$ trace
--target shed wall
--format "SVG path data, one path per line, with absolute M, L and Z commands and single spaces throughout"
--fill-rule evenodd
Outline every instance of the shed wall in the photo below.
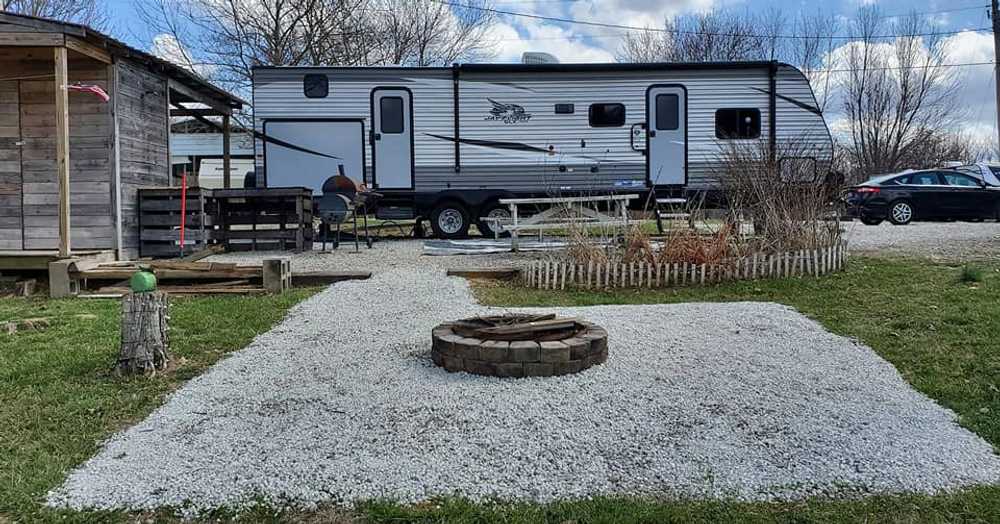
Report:
M 164 187 L 170 185 L 169 139 L 168 120 L 168 88 L 166 79 L 150 72 L 129 61 L 119 61 L 116 65 L 117 76 L 117 114 L 119 130 L 122 230 L 122 245 L 125 257 L 133 258 L 138 256 L 139 242 L 139 224 L 138 191 L 139 187 Z
M 90 93 L 69 92 L 71 242 L 73 249 L 111 249 L 115 241 L 112 207 L 111 173 L 109 156 L 111 135 L 108 105 Z M 23 195 L 24 249 L 57 249 L 59 244 L 58 205 L 58 185 L 55 148 L 55 87 L 53 79 L 21 80 L 19 90 Z M 88 61 L 70 64 L 69 81 L 97 85 L 107 90 L 107 69 L 100 63 Z
M 22 189 L 20 148 L 17 144 L 20 135 L 19 112 L 18 82 L 14 81 L 0 82 L 0 250 L 19 250 L 23 248 L 21 207 Z

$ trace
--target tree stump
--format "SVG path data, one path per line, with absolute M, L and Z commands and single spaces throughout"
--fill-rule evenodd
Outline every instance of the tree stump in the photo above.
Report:
M 168 299 L 165 293 L 164 292 L 131 293 L 123 297 L 121 324 L 121 347 L 115 370 L 121 375 L 152 373 L 164 369 L 169 361 L 168 348 Z

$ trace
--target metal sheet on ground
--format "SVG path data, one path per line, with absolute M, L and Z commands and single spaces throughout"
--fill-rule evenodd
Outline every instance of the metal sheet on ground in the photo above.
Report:
M 423 251 L 425 255 L 445 256 L 452 255 L 469 255 L 502 253 L 511 251 L 511 243 L 509 239 L 493 240 L 489 239 L 443 240 L 425 240 Z M 568 243 L 562 240 L 548 239 L 529 241 L 521 240 L 519 246 L 520 251 L 540 252 L 564 249 L 568 247 Z

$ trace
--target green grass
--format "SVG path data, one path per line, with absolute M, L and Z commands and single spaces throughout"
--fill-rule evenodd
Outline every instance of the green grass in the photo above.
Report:
M 0 524 L 6 514 L 14 521 L 89 521 L 113 516 L 48 510 L 41 505 L 47 491 L 59 485 L 67 472 L 97 452 L 99 442 L 114 432 L 141 419 L 159 405 L 182 382 L 193 377 L 231 351 L 241 348 L 281 319 L 289 308 L 316 290 L 297 290 L 280 296 L 191 298 L 172 300 L 170 327 L 171 353 L 177 368 L 150 378 L 118 379 L 111 372 L 119 344 L 119 302 L 115 300 L 53 300 L 0 298 L 0 321 L 47 318 L 49 327 L 0 334 Z
M 983 272 L 980 268 L 967 265 L 963 265 L 959 278 L 960 281 L 966 283 L 975 283 L 982 282 L 983 278 Z

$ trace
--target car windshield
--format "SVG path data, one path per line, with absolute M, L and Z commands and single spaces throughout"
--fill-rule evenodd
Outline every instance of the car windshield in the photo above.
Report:
M 985 177 L 985 181 L 989 184 L 996 186 L 1000 186 L 1000 166 L 994 165 L 989 165 L 986 173 L 984 173 Z

